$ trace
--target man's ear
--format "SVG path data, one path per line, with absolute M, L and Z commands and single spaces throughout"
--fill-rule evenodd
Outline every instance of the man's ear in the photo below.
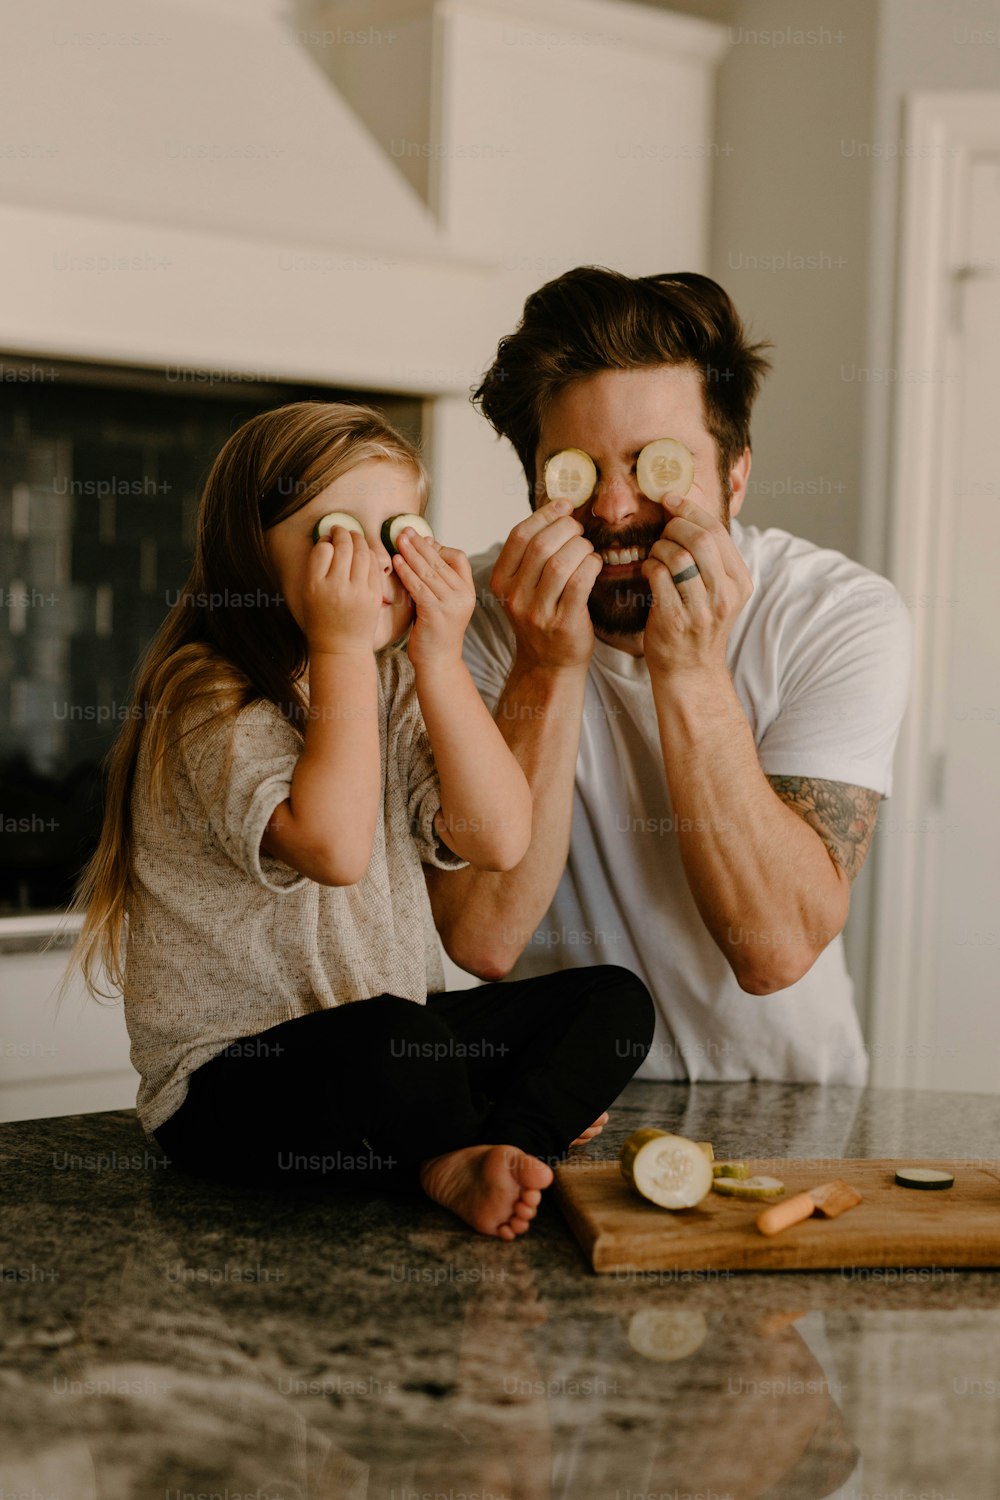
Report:
M 730 516 L 737 515 L 746 496 L 752 461 L 751 450 L 748 445 L 729 471 L 729 479 L 731 488 L 730 509 Z

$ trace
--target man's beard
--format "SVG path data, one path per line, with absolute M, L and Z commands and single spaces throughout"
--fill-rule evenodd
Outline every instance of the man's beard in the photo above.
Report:
M 640 570 L 640 562 L 629 577 L 623 574 L 613 580 L 599 575 L 588 598 L 588 610 L 595 630 L 603 635 L 619 637 L 641 635 L 645 629 L 652 602 L 651 584 Z M 598 552 L 614 547 L 624 550 L 634 545 L 648 551 L 662 534 L 662 530 L 654 534 L 619 533 L 618 537 L 597 533 L 590 539 Z M 730 500 L 732 491 L 727 482 L 722 498 L 722 519 L 727 531 L 730 530 Z
M 637 568 L 633 577 L 628 578 L 623 575 L 615 581 L 605 581 L 599 576 L 588 598 L 588 609 L 595 631 L 608 636 L 626 636 L 640 634 L 644 631 L 650 610 L 652 597 L 649 582 Z

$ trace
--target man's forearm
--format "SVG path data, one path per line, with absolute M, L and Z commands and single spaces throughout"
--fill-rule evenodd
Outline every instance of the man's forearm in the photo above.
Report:
M 470 869 L 452 872 L 428 869 L 427 878 L 436 923 L 447 951 L 458 965 L 486 980 L 505 976 L 529 941 L 552 898 L 565 865 L 569 848 L 576 764 L 587 677 L 586 667 L 559 670 L 521 667 L 515 662 L 493 715 L 502 736 L 524 772 L 532 794 L 532 836 L 527 854 L 513 869 L 500 873 Z
M 834 863 L 820 836 L 778 798 L 761 769 L 752 732 L 728 673 L 688 677 L 682 679 L 651 673 L 662 750 L 681 856 L 692 895 L 709 930 L 745 990 L 762 995 L 786 987 L 802 976 L 844 925 L 849 901 L 849 879 Z

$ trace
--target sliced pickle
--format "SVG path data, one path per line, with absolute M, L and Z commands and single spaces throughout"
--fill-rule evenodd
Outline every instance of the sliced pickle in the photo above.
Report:
M 753 1176 L 743 1179 L 737 1179 L 726 1177 L 715 1178 L 713 1184 L 714 1191 L 719 1194 L 746 1200 L 770 1201 L 782 1197 L 785 1192 L 785 1184 L 778 1179 L 767 1176 Z

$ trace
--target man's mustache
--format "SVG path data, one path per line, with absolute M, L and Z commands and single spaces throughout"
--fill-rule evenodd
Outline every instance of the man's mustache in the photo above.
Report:
M 586 538 L 597 552 L 611 549 L 626 550 L 632 547 L 637 547 L 648 551 L 663 534 L 663 526 L 654 532 L 634 528 L 614 533 L 585 533 Z M 665 526 L 668 518 L 663 521 Z

